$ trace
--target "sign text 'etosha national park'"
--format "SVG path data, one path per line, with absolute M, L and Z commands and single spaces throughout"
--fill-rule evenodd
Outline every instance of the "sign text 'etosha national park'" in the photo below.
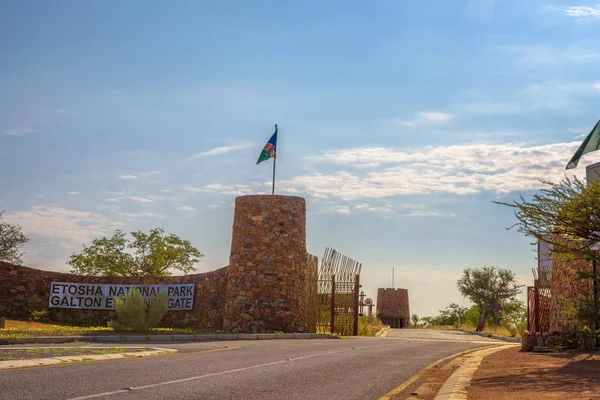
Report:
M 122 297 L 128 294 L 133 290 L 137 291 L 149 302 L 153 295 L 160 295 L 166 292 L 169 299 L 168 304 L 168 310 L 191 310 L 193 306 L 195 284 L 189 284 L 133 285 L 109 284 L 78 283 L 59 282 L 51 282 L 50 296 L 49 301 L 49 307 L 58 308 L 65 308 L 88 309 L 109 310 L 114 309 L 114 297 Z

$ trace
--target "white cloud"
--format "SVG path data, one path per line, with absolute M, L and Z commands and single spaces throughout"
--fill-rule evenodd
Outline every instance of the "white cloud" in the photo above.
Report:
M 137 174 L 131 174 L 119 175 L 118 178 L 124 180 L 136 180 L 140 178 L 146 177 L 162 173 L 162 171 L 152 171 L 150 172 L 143 172 L 136 175 Z
M 150 195 L 152 196 L 140 197 L 142 196 L 133 196 L 129 197 L 130 200 L 141 203 L 151 203 L 157 201 L 163 200 L 165 198 L 161 196 Z
M 26 129 L 9 129 L 11 130 L 6 130 L 5 133 L 9 135 L 18 136 L 25 135 L 30 133 L 34 133 L 38 132 L 36 130 Z
M 74 247 L 89 242 L 94 238 L 103 234 L 105 228 L 111 225 L 109 220 L 100 214 L 84 211 L 79 211 L 56 207 L 34 206 L 28 211 L 11 213 L 6 216 L 8 221 L 22 225 L 24 234 L 29 237 L 36 239 L 50 240 L 63 247 Z
M 184 205 L 182 206 L 175 207 L 177 208 L 175 209 L 186 212 L 191 212 L 195 211 L 195 208 L 190 206 Z
M 67 193 L 70 195 L 79 195 L 79 192 L 75 191 L 71 191 Z
M 197 193 L 199 192 L 212 193 L 216 193 L 228 195 L 235 195 L 237 196 L 251 194 L 253 191 L 251 187 L 247 185 L 239 184 L 230 185 L 218 184 L 211 184 L 200 188 L 188 185 L 184 187 L 184 190 Z
M 117 202 L 120 200 L 116 198 L 109 198 L 105 200 L 108 202 Z
M 125 213 L 120 213 L 119 216 L 124 217 L 131 221 L 131 220 L 143 218 L 157 218 L 159 219 L 164 217 L 163 215 L 154 213 L 146 212 L 148 213 L 133 213 L 123 212 Z
M 454 118 L 454 114 L 439 112 L 419 112 L 413 120 L 409 121 L 399 121 L 400 125 L 412 127 L 430 124 L 442 124 L 452 122 Z
M 540 179 L 560 180 L 564 176 L 566 164 L 580 143 L 572 142 L 533 146 L 526 146 L 522 144 L 470 144 L 432 147 L 404 150 L 395 150 L 384 148 L 361 148 L 328 152 L 320 156 L 309 157 L 311 162 L 318 162 L 345 168 L 331 173 L 319 173 L 298 176 L 292 179 L 280 181 L 278 185 L 282 190 L 293 189 L 310 194 L 315 197 L 352 201 L 370 199 L 380 199 L 402 195 L 424 195 L 438 193 L 447 193 L 457 195 L 475 194 L 485 191 L 500 193 L 537 189 L 541 187 Z M 582 167 L 575 171 L 582 177 L 586 173 Z M 590 155 L 589 162 L 582 161 L 583 166 L 592 161 L 594 156 Z
M 554 10 L 558 11 L 570 17 L 581 18 L 600 18 L 600 4 L 593 6 L 580 5 L 578 6 L 551 6 L 550 8 Z
M 204 189 L 192 186 L 186 185 L 185 187 L 184 185 L 184 190 L 191 192 L 200 192 L 204 191 Z
M 336 211 L 339 213 L 346 214 L 350 213 L 350 211 L 349 207 L 345 206 L 341 207 L 336 208 Z
M 204 152 L 198 153 L 190 157 L 187 161 L 190 162 L 194 160 L 206 157 L 225 154 L 231 152 L 238 150 L 245 149 L 254 145 L 252 144 L 243 144 L 241 145 L 237 145 L 220 147 L 214 148 Z

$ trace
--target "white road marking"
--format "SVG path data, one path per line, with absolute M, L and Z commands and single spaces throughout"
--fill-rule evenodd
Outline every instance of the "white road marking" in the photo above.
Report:
M 109 396 L 119 394 L 162 386 L 181 383 L 196 380 L 222 375 L 245 371 L 253 369 L 267 367 L 275 365 L 282 364 L 294 361 L 298 361 L 314 357 L 316 357 L 345 352 L 352 352 L 359 350 L 385 346 L 383 345 L 378 345 L 372 346 L 359 347 L 347 349 L 314 354 L 288 359 L 261 364 L 240 368 L 224 371 L 196 376 L 175 380 L 156 383 L 137 387 L 133 387 L 129 389 L 124 389 L 73 398 L 69 400 L 85 400 L 89 399 Z

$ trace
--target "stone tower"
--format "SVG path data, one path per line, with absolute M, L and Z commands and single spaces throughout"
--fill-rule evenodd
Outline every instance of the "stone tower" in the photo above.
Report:
M 288 332 L 301 332 L 306 330 L 306 204 L 303 198 L 291 196 L 252 195 L 236 197 L 229 268 L 230 274 L 227 289 L 224 317 L 224 330 L 241 333 L 279 331 Z
M 409 327 L 410 323 L 409 298 L 407 289 L 379 288 L 377 298 L 377 315 L 385 325 L 389 325 L 393 328 L 404 328 Z

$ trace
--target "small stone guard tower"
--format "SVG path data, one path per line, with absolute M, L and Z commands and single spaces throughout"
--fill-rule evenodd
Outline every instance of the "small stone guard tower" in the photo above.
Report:
M 385 325 L 388 325 L 393 328 L 408 328 L 410 323 L 409 298 L 407 289 L 379 288 L 377 298 L 377 315 Z
M 248 333 L 271 331 L 303 332 L 306 327 L 306 207 L 305 199 L 293 196 L 251 195 L 236 198 L 235 207 L 227 291 L 224 314 L 224 330 L 233 332 Z

